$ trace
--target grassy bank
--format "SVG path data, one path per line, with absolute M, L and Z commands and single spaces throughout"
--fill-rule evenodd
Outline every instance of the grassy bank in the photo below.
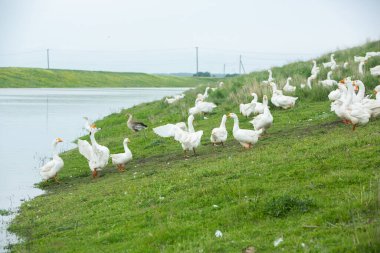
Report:
M 213 79 L 203 78 L 181 77 L 153 75 L 141 73 L 124 73 L 114 72 L 92 71 L 70 70 L 53 70 L 30 68 L 0 68 L 0 88 L 67 88 L 90 87 L 191 87 L 206 83 Z
M 189 90 L 184 100 L 174 105 L 167 105 L 160 101 L 140 105 L 117 114 L 110 115 L 96 124 L 103 129 L 96 135 L 98 142 L 109 147 L 112 153 L 122 152 L 122 140 L 128 135 L 134 159 L 127 167 L 127 172 L 121 173 L 109 165 L 95 181 L 90 178 L 90 171 L 84 158 L 75 150 L 62 154 L 66 166 L 59 176 L 61 183 L 41 183 L 40 187 L 47 190 L 47 194 L 23 204 L 10 229 L 24 240 L 11 248 L 15 252 L 240 252 L 243 247 L 253 246 L 260 252 L 378 252 L 380 231 L 378 194 L 380 174 L 379 169 L 380 120 L 373 121 L 353 132 L 350 127 L 343 125 L 330 110 L 330 104 L 327 99 L 328 90 L 316 87 L 312 90 L 297 90 L 296 95 L 300 97 L 296 107 L 286 111 L 271 107 L 275 124 L 253 149 L 246 151 L 231 136 L 232 121 L 228 120 L 229 139 L 225 147 L 212 147 L 209 142 L 211 129 L 219 125 L 222 114 L 229 112 L 238 112 L 238 103 L 249 101 L 248 91 L 255 91 L 261 95 L 270 93 L 269 89 L 258 82 L 267 78 L 264 72 L 258 72 L 226 81 L 225 87 L 210 94 L 209 100 L 218 104 L 216 111 L 206 119 L 196 116 L 195 130 L 204 130 L 201 147 L 197 150 L 199 155 L 184 160 L 180 145 L 171 139 L 160 138 L 152 132 L 150 128 L 170 122 L 186 121 L 187 109 L 193 105 L 195 95 L 204 89 Z M 274 69 L 273 73 L 278 83 L 283 85 L 288 74 L 293 77 L 294 83 L 305 82 L 311 67 L 311 62 L 301 62 Z M 351 76 L 358 74 L 352 59 L 354 54 L 363 54 L 367 51 L 380 51 L 380 42 L 374 42 L 361 47 L 335 53 L 338 61 L 351 60 Z M 131 133 L 126 127 L 125 111 L 131 112 L 151 127 L 144 133 Z M 371 88 L 380 82 L 366 74 L 362 79 Z M 348 70 L 339 70 L 334 75 L 335 80 L 346 75 Z M 249 119 L 240 118 L 242 128 L 250 128 Z M 282 236 L 284 240 L 276 249 L 273 245 L 273 241 Z M 215 230 L 223 231 L 223 238 L 215 238 Z M 367 66 L 372 66 L 377 59 L 371 59 Z M 324 56 L 318 62 L 328 58 Z

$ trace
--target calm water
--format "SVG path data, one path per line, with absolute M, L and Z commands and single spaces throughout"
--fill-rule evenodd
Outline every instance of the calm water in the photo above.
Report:
M 107 89 L 97 88 L 99 89 L 0 89 L 0 201 L 0 209 L 13 210 L 17 209 L 21 202 L 42 193 L 43 192 L 33 187 L 34 183 L 40 181 L 39 168 L 43 161 L 51 157 L 51 143 L 54 138 L 61 137 L 64 141 L 60 147 L 61 151 L 69 149 L 76 146 L 70 142 L 84 134 L 83 126 L 84 122 L 83 115 L 93 120 L 99 119 L 111 113 L 119 111 L 123 108 L 127 108 L 140 103 L 156 100 L 166 96 L 183 93 L 184 88 L 139 88 Z M 3 246 L 15 240 L 14 236 L 6 232 L 6 225 L 12 217 L 8 216 L 0 216 L 0 253 Z

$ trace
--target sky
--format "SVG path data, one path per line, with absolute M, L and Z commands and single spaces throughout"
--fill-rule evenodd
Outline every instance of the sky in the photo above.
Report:
M 159 73 L 196 72 L 195 47 L 199 47 L 199 71 L 208 71 L 215 73 L 235 73 L 239 71 L 239 56 L 242 55 L 242 63 L 246 72 L 284 64 L 297 60 L 306 60 L 337 49 L 342 49 L 362 44 L 369 40 L 380 40 L 380 0 L 311 0 L 307 1 L 291 0 L 194 0 L 190 1 L 180 0 L 44 0 L 0 0 L 0 67 L 47 67 L 47 49 L 49 49 L 50 68 Z

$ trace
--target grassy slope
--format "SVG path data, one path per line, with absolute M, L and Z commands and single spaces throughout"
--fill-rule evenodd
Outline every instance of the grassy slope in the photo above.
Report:
M 163 76 L 146 74 L 142 73 L 126 73 L 114 72 L 92 71 L 62 70 L 52 70 L 28 68 L 0 68 L 0 88 L 40 88 L 44 87 L 55 88 L 61 88 L 92 87 L 189 87 L 201 84 L 213 79 L 202 78 Z
M 270 92 L 265 88 L 260 87 L 257 80 L 266 79 L 263 71 L 227 81 L 224 89 L 211 93 L 210 100 L 219 104 L 215 114 L 205 120 L 197 116 L 194 128 L 204 130 L 202 145 L 198 150 L 199 156 L 183 159 L 179 144 L 170 139 L 159 138 L 148 129 L 145 138 L 143 133 L 132 134 L 125 126 L 125 112 L 111 115 L 96 123 L 103 130 L 97 134 L 98 142 L 108 146 L 112 153 L 122 151 L 122 139 L 127 136 L 131 139 L 130 147 L 134 154 L 134 159 L 125 173 L 119 173 L 109 165 L 100 178 L 92 181 L 85 159 L 75 150 L 62 154 L 66 166 L 60 174 L 61 184 L 40 183 L 49 193 L 22 205 L 20 213 L 11 225 L 11 229 L 26 240 L 12 248 L 16 252 L 129 252 L 239 252 L 244 246 L 253 245 L 261 252 L 283 251 L 288 252 L 378 252 L 380 248 L 378 239 L 380 235 L 378 196 L 379 184 L 380 120 L 372 121 L 367 125 L 352 132 L 350 127 L 342 125 L 331 111 L 327 99 L 328 90 L 315 88 L 311 91 L 298 90 L 299 101 L 294 109 L 285 111 L 271 107 L 275 121 L 274 125 L 252 150 L 246 151 L 230 136 L 226 147 L 212 147 L 209 143 L 210 130 L 218 125 L 222 114 L 231 111 L 237 112 L 238 101 L 248 101 L 247 91 L 254 90 L 260 94 Z M 185 99 L 176 105 L 167 105 L 160 101 L 141 105 L 127 110 L 153 127 L 169 122 L 183 121 L 188 116 L 186 112 L 198 90 L 190 90 Z M 285 82 L 284 78 L 290 75 L 297 79 L 305 79 L 311 66 L 310 62 L 291 64 L 274 70 L 274 76 L 281 83 Z M 336 54 L 338 61 L 352 59 L 351 55 L 368 51 L 380 51 L 380 41 Z M 372 87 L 379 83 L 367 74 L 363 79 Z M 273 248 L 273 241 L 283 235 L 285 241 L 277 248 Z M 218 228 L 223 232 L 223 238 L 217 238 L 213 235 Z M 249 128 L 248 120 L 240 117 L 242 127 Z M 228 119 L 227 126 L 230 131 L 233 123 Z M 347 73 L 338 72 L 339 79 Z

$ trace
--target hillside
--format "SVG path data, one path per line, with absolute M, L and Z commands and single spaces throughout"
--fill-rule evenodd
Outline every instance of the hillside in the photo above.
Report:
M 53 70 L 29 68 L 0 68 L 0 88 L 67 88 L 90 87 L 176 87 L 190 87 L 205 83 L 213 79 L 202 78 L 182 77 L 169 76 L 153 75 L 141 73 L 128 73 L 114 72 L 92 71 L 68 70 Z
M 99 143 L 110 148 L 111 153 L 123 151 L 122 140 L 128 135 L 134 160 L 127 165 L 127 172 L 120 173 L 110 165 L 101 172 L 102 176 L 92 181 L 86 160 L 75 150 L 62 154 L 66 166 L 59 175 L 61 183 L 43 182 L 39 186 L 49 192 L 22 205 L 20 212 L 9 228 L 24 240 L 11 248 L 13 252 L 227 252 L 241 252 L 242 248 L 253 246 L 260 252 L 380 252 L 379 185 L 380 120 L 374 120 L 352 132 L 350 126 L 343 125 L 334 113 L 330 112 L 330 103 L 327 99 L 328 89 L 314 86 L 312 90 L 298 88 L 295 95 L 299 97 L 295 108 L 288 110 L 278 109 L 270 105 L 275 124 L 251 150 L 244 150 L 232 137 L 232 120 L 227 120 L 229 136 L 225 147 L 212 147 L 209 141 L 211 129 L 219 125 L 222 115 L 229 112 L 238 113 L 238 104 L 250 101 L 249 92 L 254 91 L 260 95 L 270 93 L 270 89 L 259 83 L 268 77 L 264 71 L 226 80 L 223 88 L 211 93 L 208 100 L 219 104 L 215 112 L 206 119 L 197 115 L 194 129 L 204 131 L 201 147 L 197 151 L 199 155 L 184 159 L 180 145 L 173 140 L 158 137 L 149 129 L 143 133 L 131 133 L 126 127 L 125 111 L 153 127 L 165 124 L 186 121 L 188 108 L 193 105 L 196 94 L 204 91 L 203 87 L 187 91 L 185 99 L 174 105 L 168 105 L 160 101 L 140 105 L 106 117 L 96 124 L 103 129 L 96 136 Z M 350 60 L 350 70 L 340 70 L 334 73 L 333 78 L 338 80 L 348 75 L 358 77 L 357 64 L 353 63 L 353 55 L 363 55 L 368 51 L 380 51 L 380 42 L 376 41 L 357 48 L 335 52 L 338 63 Z M 305 81 L 313 64 L 309 62 L 299 62 L 272 69 L 277 83 L 283 85 L 286 77 L 292 76 L 294 85 Z M 361 78 L 366 85 L 368 95 L 379 80 L 368 75 L 368 68 L 380 63 L 380 57 L 368 60 L 366 75 Z M 251 128 L 248 120 L 239 115 L 241 128 Z M 276 249 L 273 245 L 273 241 L 280 237 L 284 240 Z M 215 238 L 215 230 L 222 231 L 223 237 Z M 325 55 L 317 60 L 319 64 L 329 58 Z M 320 76 L 324 80 L 327 71 L 322 68 Z

